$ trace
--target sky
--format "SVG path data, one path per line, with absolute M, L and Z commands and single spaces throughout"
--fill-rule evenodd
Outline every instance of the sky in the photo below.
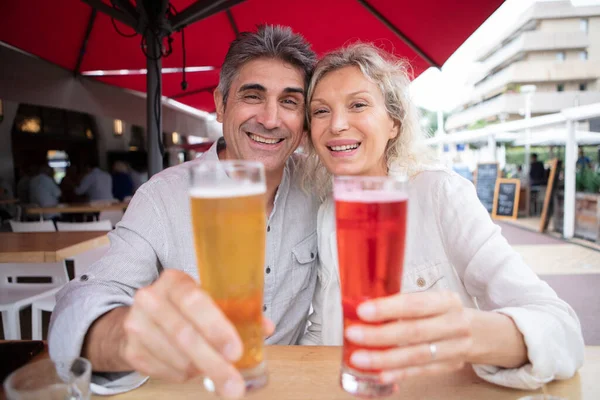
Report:
M 448 60 L 442 67 L 441 71 L 435 68 L 429 68 L 411 83 L 411 94 L 413 99 L 418 106 L 434 111 L 440 108 L 444 111 L 450 111 L 458 106 L 468 87 L 467 82 L 469 75 L 476 71 L 478 65 L 474 61 L 476 51 L 490 42 L 498 39 L 518 16 L 530 7 L 537 0 L 506 0 L 504 4 L 469 37 L 465 42 Z M 600 5 L 600 0 L 571 0 L 572 4 L 576 6 L 595 5 Z M 543 0 L 547 1 L 558 1 L 556 0 Z

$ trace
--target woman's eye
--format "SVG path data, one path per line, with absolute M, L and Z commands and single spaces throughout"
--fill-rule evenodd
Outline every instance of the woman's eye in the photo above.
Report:
M 313 115 L 317 115 L 326 113 L 327 111 L 324 109 L 317 109 L 313 111 Z
M 358 108 L 358 109 L 366 107 L 368 105 L 365 103 L 357 103 L 353 104 L 352 108 Z

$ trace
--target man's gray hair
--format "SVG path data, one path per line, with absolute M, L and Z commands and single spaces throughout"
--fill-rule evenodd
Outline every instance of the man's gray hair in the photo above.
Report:
M 311 77 L 316 60 L 316 55 L 307 41 L 299 34 L 293 32 L 289 26 L 260 25 L 256 32 L 243 32 L 231 44 L 221 68 L 219 83 L 217 89 L 223 94 L 223 103 L 226 104 L 231 84 L 244 64 L 255 59 L 266 58 L 278 59 L 300 69 L 304 74 L 306 88 Z

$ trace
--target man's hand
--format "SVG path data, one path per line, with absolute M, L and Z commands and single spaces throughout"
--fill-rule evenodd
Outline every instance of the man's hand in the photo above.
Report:
M 227 398 L 238 398 L 244 395 L 245 387 L 244 382 L 240 374 L 233 365 L 242 355 L 243 347 L 239 336 L 234 327 L 212 300 L 189 275 L 181 271 L 173 270 L 165 270 L 151 286 L 138 290 L 134 298 L 134 303 L 126 312 L 122 312 L 122 344 L 119 348 L 119 358 L 132 369 L 149 376 L 173 382 L 182 382 L 202 374 L 212 379 L 218 394 Z M 265 334 L 270 335 L 273 331 L 273 323 L 264 320 Z M 98 328 L 93 326 L 86 340 L 88 350 L 92 348 L 93 330 Z

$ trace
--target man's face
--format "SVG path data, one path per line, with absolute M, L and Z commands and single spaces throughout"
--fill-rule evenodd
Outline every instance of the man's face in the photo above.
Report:
M 223 103 L 223 97 L 219 90 L 215 91 L 215 102 L 217 110 L 217 120 L 223 124 L 223 133 L 227 146 L 226 155 L 228 159 L 237 159 L 257 161 L 264 163 L 267 172 L 281 169 L 290 155 L 295 151 L 305 133 L 304 128 L 304 77 L 301 70 L 279 60 L 263 58 L 250 61 L 243 65 L 232 82 L 226 104 Z

